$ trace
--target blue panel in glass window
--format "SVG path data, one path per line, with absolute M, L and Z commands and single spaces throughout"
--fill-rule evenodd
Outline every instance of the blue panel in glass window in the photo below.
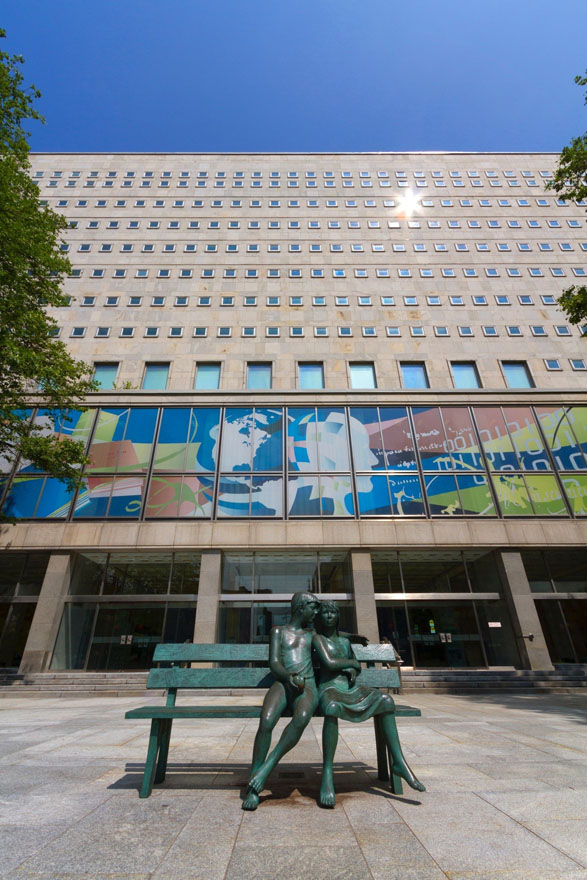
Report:
M 455 476 L 451 474 L 442 473 L 425 475 L 424 480 L 431 515 L 460 515 L 462 512 Z
M 359 511 L 360 516 L 379 515 L 391 515 L 389 491 L 389 485 L 387 477 L 383 475 L 375 475 L 373 476 L 357 476 L 356 481 L 358 497 Z
M 75 504 L 73 514 L 74 518 L 91 517 L 105 517 L 107 512 L 108 504 L 113 480 L 109 477 L 86 477 L 83 481 L 82 485 L 79 490 Z
M 206 471 L 214 471 L 216 467 L 220 417 L 220 408 L 194 408 L 192 412 L 188 444 L 186 468 L 197 472 Z
M 136 518 L 140 515 L 143 499 L 145 482 L 144 478 L 137 476 L 130 477 L 119 477 L 114 480 L 108 514 L 108 518 L 115 517 Z
M 378 411 L 376 407 L 354 407 L 349 409 L 349 423 L 353 455 L 354 466 L 356 471 L 375 471 L 384 469 L 384 455 Z
M 415 456 L 413 436 L 406 407 L 380 407 L 381 428 L 385 452 L 385 464 L 387 469 L 400 470 L 417 470 L 417 465 Z
M 290 471 L 318 471 L 317 435 L 316 428 L 316 416 L 314 408 L 297 408 L 289 407 L 288 412 L 288 465 Z
M 521 406 L 517 407 L 504 407 L 503 411 L 508 429 L 520 462 L 523 469 L 530 470 L 551 470 L 551 466 L 530 407 Z
M 15 478 L 7 497 L 3 507 L 3 514 L 8 517 L 19 518 L 29 518 L 34 516 L 36 506 L 45 478 L 43 477 L 26 477 L 22 478 Z
M 283 516 L 283 480 L 281 476 L 277 477 L 273 476 L 253 476 L 252 481 L 251 504 L 251 516 Z
M 290 516 L 307 516 L 320 517 L 321 513 L 320 504 L 320 495 L 319 478 L 316 476 L 297 476 L 288 478 L 288 512 Z
M 95 409 L 90 409 L 83 412 L 70 410 L 57 416 L 54 424 L 56 433 L 63 437 L 67 437 L 77 441 L 87 442 L 92 429 L 96 413 Z
M 47 478 L 42 492 L 35 516 L 38 518 L 64 518 L 68 514 L 73 495 L 73 491 L 69 490 L 63 482 L 54 478 Z
M 352 491 L 351 479 L 349 475 L 337 475 L 333 476 L 320 476 L 321 512 L 322 516 L 326 516 L 345 517 L 354 515 L 354 501 Z
M 158 411 L 156 408 L 140 408 L 134 407 L 130 410 L 123 442 L 119 454 L 118 469 L 126 471 L 143 471 L 147 469 L 150 459 Z
M 587 407 L 583 406 L 573 406 L 569 408 L 568 417 L 581 448 L 586 455 L 587 453 Z
M 319 462 L 319 471 L 349 471 L 350 467 L 345 412 L 343 408 L 333 408 L 317 407 L 318 422 L 317 431 Z
M 419 516 L 424 515 L 425 511 L 420 480 L 418 476 L 414 474 L 393 474 L 388 476 L 389 482 L 393 515 L 406 516 Z
M 221 476 L 219 483 L 219 490 L 217 508 L 217 515 L 220 517 L 248 517 L 250 508 L 250 487 L 251 477 L 247 476 Z
M 228 471 L 251 471 L 253 448 L 252 428 L 253 424 L 253 408 L 226 408 L 225 413 L 222 440 L 221 469 Z
M 281 471 L 283 458 L 283 409 L 262 409 L 256 408 L 254 416 L 254 432 L 253 436 L 254 442 L 253 471 Z
M 571 425 L 574 420 L 572 412 L 567 412 L 564 406 L 548 406 L 536 407 L 536 413 L 558 470 L 582 470 L 587 467 L 585 458 L 580 449 L 573 429 Z
M 449 452 L 439 407 L 414 407 L 412 411 L 418 448 L 420 454 L 423 470 L 447 471 L 453 468 L 452 458 Z
M 165 470 L 182 472 L 185 468 L 186 444 L 192 411 L 188 408 L 164 408 L 160 424 L 153 469 L 157 471 Z
M 454 468 L 461 471 L 483 470 L 483 461 L 469 410 L 465 407 L 442 407 L 442 415 L 447 441 L 447 447 L 451 455 Z

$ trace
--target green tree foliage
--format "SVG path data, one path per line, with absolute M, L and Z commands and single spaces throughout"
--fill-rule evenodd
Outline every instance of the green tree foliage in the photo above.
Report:
M 90 367 L 72 358 L 63 343 L 51 337 L 57 326 L 45 308 L 67 305 L 68 299 L 61 291 L 62 280 L 71 272 L 69 261 L 60 250 L 61 233 L 67 226 L 65 219 L 40 204 L 37 185 L 30 178 L 28 132 L 22 128 L 27 119 L 43 121 L 33 104 L 40 94 L 35 87 L 23 88 L 22 57 L 0 52 L 0 457 L 11 462 L 22 455 L 35 465 L 72 485 L 76 482 L 84 455 L 83 445 L 70 439 L 60 441 L 19 417 L 18 411 L 30 405 L 33 398 L 53 414 L 79 405 L 88 391 L 93 389 Z M 0 39 L 6 36 L 0 29 Z
M 548 188 L 555 191 L 561 198 L 578 201 L 587 199 L 587 132 L 571 140 L 570 144 L 563 149 L 559 161 L 553 180 L 548 183 Z M 579 324 L 587 318 L 587 285 L 573 285 L 562 292 L 558 302 L 571 324 Z M 580 86 L 587 86 L 587 70 L 585 76 L 575 76 L 575 82 Z M 584 98 L 587 106 L 587 90 Z

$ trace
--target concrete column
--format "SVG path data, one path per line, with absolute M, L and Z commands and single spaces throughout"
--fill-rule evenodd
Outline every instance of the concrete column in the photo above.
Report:
M 504 591 L 504 596 L 510 615 L 521 659 L 523 669 L 553 670 L 553 666 L 551 660 L 535 605 L 534 595 L 531 591 L 521 556 L 518 552 L 503 551 L 496 553 L 497 560 Z M 531 642 L 522 636 L 533 634 L 535 639 Z
M 46 671 L 53 652 L 64 607 L 64 597 L 68 594 L 72 562 L 72 555 L 65 553 L 56 553 L 51 555 L 49 561 L 19 669 L 19 673 L 37 673 Z
M 201 564 L 193 643 L 214 643 L 217 637 L 219 606 L 219 598 L 221 587 L 221 553 L 217 551 L 203 551 L 201 558 Z
M 367 637 L 371 643 L 379 643 L 379 632 L 377 620 L 371 559 L 370 553 L 362 551 L 351 551 L 351 564 L 354 589 L 357 624 L 357 632 Z

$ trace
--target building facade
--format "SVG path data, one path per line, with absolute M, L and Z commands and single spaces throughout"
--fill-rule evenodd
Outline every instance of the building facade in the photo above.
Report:
M 306 588 L 339 600 L 347 628 L 394 641 L 407 666 L 552 668 L 553 664 L 587 662 L 587 353 L 582 328 L 569 325 L 556 305 L 560 291 L 587 276 L 586 206 L 559 200 L 545 188 L 558 159 L 554 154 L 375 153 L 369 154 L 33 154 L 32 171 L 42 200 L 67 217 L 70 225 L 63 243 L 74 269 L 66 284 L 69 306 L 54 310 L 60 336 L 76 357 L 93 364 L 101 389 L 89 396 L 86 411 L 51 415 L 33 398 L 27 414 L 51 431 L 85 441 L 91 460 L 76 494 L 24 462 L 4 471 L 2 510 L 16 520 L 1 528 L 0 665 L 25 671 L 147 669 L 157 641 L 265 641 L 272 625 L 283 621 L 292 592 Z

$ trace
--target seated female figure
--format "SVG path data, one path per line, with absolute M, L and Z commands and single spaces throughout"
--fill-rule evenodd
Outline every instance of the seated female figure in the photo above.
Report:
M 312 642 L 320 662 L 319 708 L 324 716 L 323 733 L 323 772 L 320 793 L 320 805 L 324 807 L 334 807 L 333 761 L 338 738 L 338 719 L 356 722 L 367 720 L 375 715 L 380 716 L 381 729 L 391 757 L 393 773 L 401 777 L 415 790 L 424 791 L 425 787 L 415 776 L 406 762 L 402 752 L 393 715 L 395 708 L 393 698 L 377 689 L 356 684 L 356 676 L 361 670 L 361 664 L 353 658 L 349 640 L 339 635 L 337 629 L 339 614 L 338 606 L 332 602 L 321 602 L 316 624 L 317 631 Z

